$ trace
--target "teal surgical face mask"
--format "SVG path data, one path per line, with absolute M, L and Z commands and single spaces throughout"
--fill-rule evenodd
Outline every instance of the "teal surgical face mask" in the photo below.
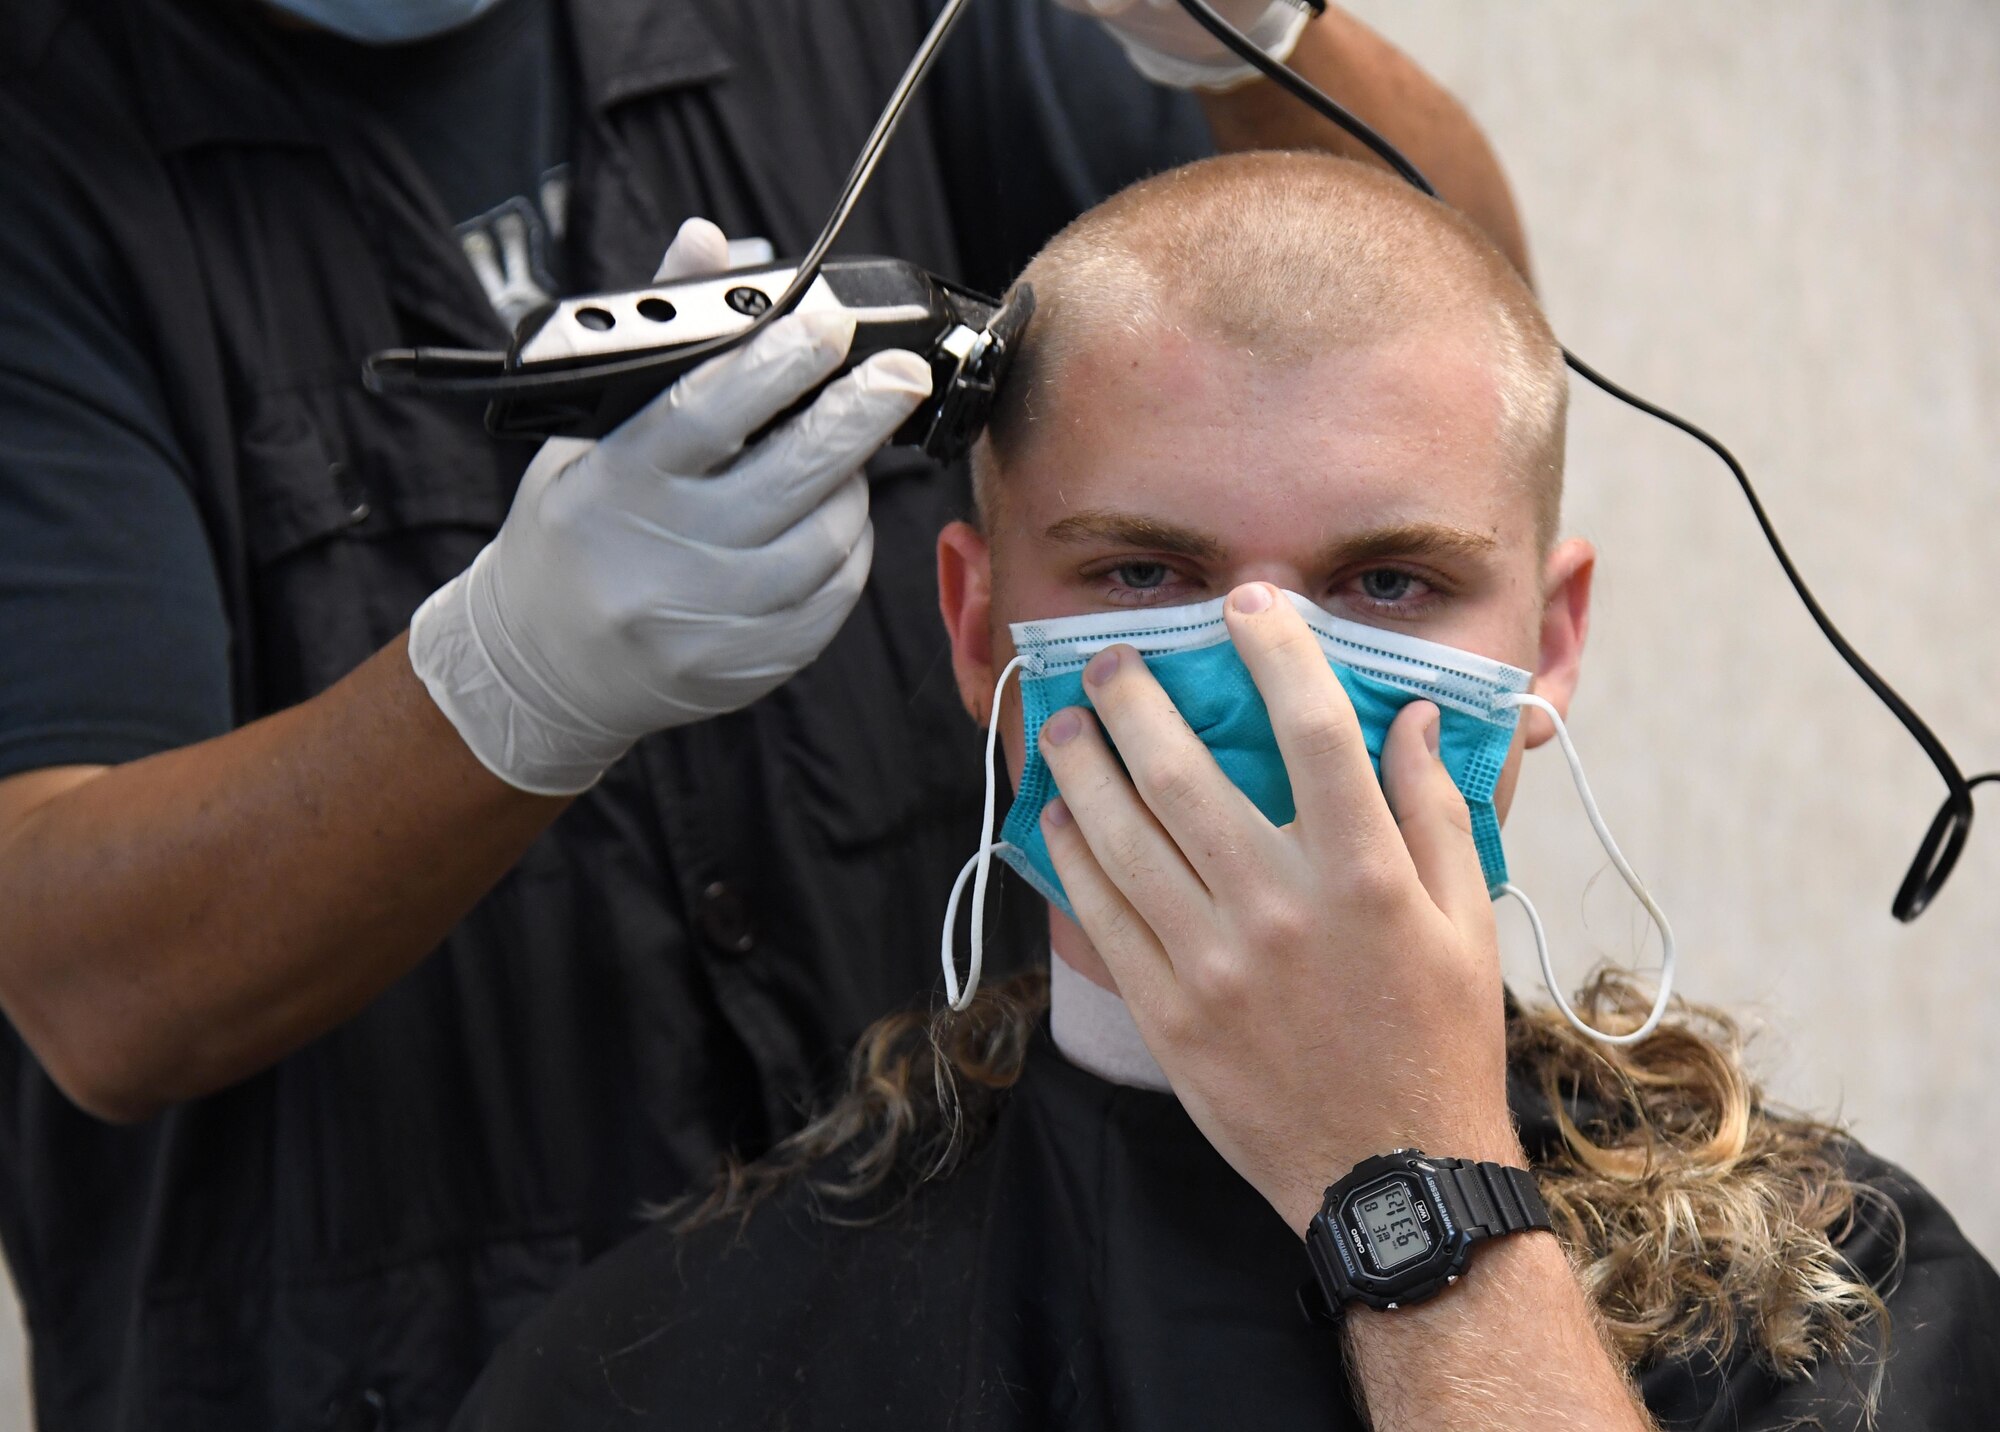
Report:
M 1439 755 L 1471 812 L 1472 833 L 1490 893 L 1517 897 L 1529 913 L 1550 992 L 1578 1029 L 1612 1042 L 1632 1042 L 1650 1032 L 1664 1009 L 1672 977 L 1673 943 L 1664 918 L 1625 863 L 1599 817 L 1559 714 L 1543 699 L 1528 692 L 1530 673 L 1493 659 L 1335 617 L 1296 593 L 1285 593 L 1312 631 L 1352 703 L 1376 774 L 1389 727 L 1402 707 L 1418 699 L 1432 701 L 1440 712 Z M 1090 705 L 1081 671 L 1095 653 L 1121 642 L 1134 648 L 1222 770 L 1274 826 L 1295 817 L 1291 786 L 1262 698 L 1227 633 L 1222 598 L 1197 605 L 1089 615 L 1017 624 L 1011 630 L 1017 654 L 996 687 L 988 749 L 988 793 L 984 831 L 991 831 L 995 803 L 993 761 L 1000 697 L 1009 676 L 1019 672 L 1024 719 L 1025 765 L 999 842 L 985 843 L 961 873 L 947 914 L 943 958 L 948 994 L 957 1009 L 969 1002 L 981 961 L 984 894 L 992 857 L 997 854 L 1053 905 L 1075 918 L 1041 833 L 1041 813 L 1058 792 L 1037 740 L 1043 723 L 1060 708 Z M 1606 850 L 1662 930 L 1665 948 L 1660 995 L 1651 1019 L 1638 1031 L 1614 1038 L 1590 1029 L 1573 1013 L 1555 981 L 1540 920 L 1525 896 L 1509 882 L 1494 794 L 1525 705 L 1541 708 L 1554 722 L 1587 811 Z M 974 877 L 973 958 L 965 992 L 960 992 L 950 945 L 957 906 L 968 876 Z
M 500 0 L 264 0 L 274 8 L 283 10 L 322 28 L 364 44 L 392 45 L 425 39 L 469 23 Z
M 1038 747 L 1039 728 L 1056 710 L 1090 704 L 1081 671 L 1095 653 L 1120 642 L 1133 647 L 1227 776 L 1275 826 L 1294 819 L 1293 791 L 1262 698 L 1228 635 L 1221 598 L 1204 604 L 1023 623 L 1012 628 L 1020 669 L 1027 760 L 996 853 L 1066 915 L 1075 918 L 1040 833 L 1040 814 L 1058 792 Z M 1341 620 L 1296 594 L 1287 594 L 1315 634 L 1353 704 L 1378 780 L 1382 748 L 1395 715 L 1410 701 L 1427 698 L 1440 709 L 1440 756 L 1469 806 L 1476 845 L 1490 892 L 1507 884 L 1507 869 L 1493 796 L 1518 723 L 1519 711 L 1499 698 L 1528 690 L 1531 674 L 1518 668 L 1397 633 Z

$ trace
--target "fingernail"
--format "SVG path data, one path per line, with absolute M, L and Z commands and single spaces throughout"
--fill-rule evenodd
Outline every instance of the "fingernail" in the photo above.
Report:
M 1094 656 L 1086 666 L 1083 675 L 1086 682 L 1094 686 L 1102 686 L 1116 674 L 1122 659 L 1122 648 L 1115 646 L 1106 649 Z
M 1439 756 L 1440 742 L 1441 713 L 1434 705 L 1423 722 L 1423 736 L 1429 752 L 1435 757 Z
M 1080 714 L 1073 708 L 1067 708 L 1053 715 L 1044 725 L 1042 735 L 1045 743 L 1051 745 L 1062 745 L 1074 738 L 1082 728 Z
M 694 249 L 720 251 L 726 264 L 727 238 L 723 231 L 711 221 L 701 217 L 691 217 L 683 222 L 677 231 L 674 243 Z
M 1071 823 L 1072 817 L 1064 800 L 1056 796 L 1045 808 L 1044 816 L 1049 826 L 1059 828 L 1067 826 Z
M 1273 599 L 1272 590 L 1266 583 L 1251 583 L 1238 588 L 1233 594 L 1231 600 L 1234 609 L 1240 613 L 1248 615 L 1262 612 L 1270 607 Z

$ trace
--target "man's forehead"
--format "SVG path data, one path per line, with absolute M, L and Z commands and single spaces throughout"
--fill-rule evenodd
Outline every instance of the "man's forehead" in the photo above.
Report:
M 1369 548 L 1468 553 L 1511 529 L 1532 527 L 1533 516 L 1503 440 L 1499 395 L 1468 356 L 1432 341 L 1329 354 L 1310 363 L 1278 366 L 1179 335 L 1157 347 L 1133 340 L 1100 344 L 1063 394 L 1050 394 L 1033 439 L 1008 467 L 1006 501 L 1022 535 L 1056 543 L 1117 541 L 1158 551 L 1223 557 L 1244 546 L 1266 548 L 1280 538 L 1290 551 L 1339 547 L 1365 554 Z
M 1456 460 L 1499 464 L 1508 461 L 1504 387 L 1489 347 L 1461 331 L 1423 330 L 1400 333 L 1369 344 L 1325 349 L 1299 361 L 1273 361 L 1255 348 L 1229 345 L 1175 328 L 1099 335 L 1073 352 L 1034 402 L 1037 439 L 1053 437 L 1064 448 L 1114 452 L 1262 450 L 1363 441 L 1385 452 L 1451 449 Z

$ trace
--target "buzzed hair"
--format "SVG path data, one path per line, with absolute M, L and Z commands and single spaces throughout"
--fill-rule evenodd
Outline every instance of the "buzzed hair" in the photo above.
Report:
M 1303 363 L 1326 351 L 1368 346 L 1405 331 L 1482 330 L 1489 336 L 1513 467 L 1535 499 L 1537 535 L 1545 550 L 1553 539 L 1560 511 L 1568 387 L 1561 349 L 1526 282 L 1479 229 L 1462 215 L 1378 169 L 1313 152 L 1259 152 L 1218 157 L 1177 168 L 1127 188 L 1074 221 L 1047 244 L 1017 280 L 1033 286 L 1038 307 L 973 460 L 979 511 L 990 514 L 1000 471 L 1032 443 L 1037 424 L 1056 408 L 1069 366 L 1103 337 L 1180 330 L 1280 366 Z

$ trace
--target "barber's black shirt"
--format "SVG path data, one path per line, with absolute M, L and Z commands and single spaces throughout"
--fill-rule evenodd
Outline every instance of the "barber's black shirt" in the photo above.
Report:
M 935 7 L 915 0 L 509 0 L 465 33 L 435 41 L 436 94 L 382 93 L 426 82 L 410 58 L 279 33 L 247 0 L 13 0 L 0 10 L 0 772 L 126 761 L 217 734 L 320 692 L 385 643 L 496 531 L 530 449 L 489 441 L 476 410 L 365 394 L 356 377 L 368 351 L 417 343 L 495 347 L 508 330 L 467 240 L 519 201 L 537 209 L 548 245 L 536 281 L 575 291 L 643 283 L 686 215 L 797 253 L 810 240 Z M 942 898 L 977 829 L 981 749 L 954 696 L 931 576 L 934 532 L 964 504 L 963 478 L 898 451 L 872 465 L 876 571 L 854 616 L 821 661 L 750 711 L 648 740 L 573 807 L 428 960 L 355 1018 L 255 1078 L 131 1128 L 108 1128 L 68 1105 L 10 1029 L 0 1039 L 0 1230 L 30 1328 L 38 1416 L 46 1429 L 439 1428 L 497 1342 L 582 1263 L 632 1231 L 640 1202 L 674 1195 L 731 1143 L 755 1150 L 790 1128 L 868 1021 L 931 987 Z M 1096 28 L 1040 0 L 982 0 L 889 155 L 845 242 L 993 286 L 1091 198 L 1207 142 L 1191 103 L 1144 87 Z M 452 157 L 472 134 L 492 137 L 491 168 Z M 484 66 L 518 77 L 498 98 L 479 82 Z
M 276 36 L 295 64 L 360 113 L 381 121 L 421 169 L 495 307 L 509 324 L 564 291 L 563 243 L 569 184 L 575 85 L 574 58 L 561 0 L 506 0 L 468 24 L 424 40 L 390 47 L 360 45 L 320 30 L 279 31 Z
M 732 1218 L 680 1238 L 663 1224 L 607 1255 L 510 1340 L 465 1407 L 453 1432 L 657 1432 L 685 1428 L 950 1428 L 968 1432 L 1195 1432 L 1232 1428 L 1362 1432 L 1336 1331 L 1304 1321 L 1294 1295 L 1308 1272 L 1302 1241 L 1217 1154 L 1172 1096 L 1116 1087 L 1069 1064 L 1046 1041 L 1037 1044 L 988 1141 L 962 1170 L 899 1206 L 887 1194 L 857 1209 L 831 1204 L 794 1183 L 741 1222 Z M 1990 1427 L 2000 1394 L 2000 1280 L 1930 1195 L 1894 1167 L 1851 1148 L 1848 1174 L 1873 1191 L 1841 1245 L 1857 1273 L 1883 1287 L 1892 1316 L 1877 1432 L 1933 1432 Z M 1795 1381 L 1776 1377 L 1742 1338 L 1726 1355 L 1657 1360 L 1634 1370 L 1646 1404 L 1664 1428 L 1708 1432 L 1859 1431 L 1872 1360 L 1826 1361 Z M 1547 1103 L 1521 1085 L 1514 1099 L 1530 1158 L 1562 1141 Z M 872 1226 L 843 1226 L 837 1218 L 880 1213 L 895 1210 Z M 840 1177 L 838 1155 L 819 1174 Z

